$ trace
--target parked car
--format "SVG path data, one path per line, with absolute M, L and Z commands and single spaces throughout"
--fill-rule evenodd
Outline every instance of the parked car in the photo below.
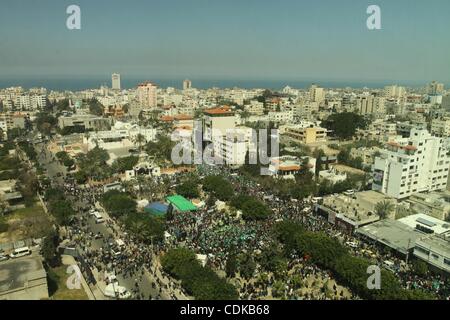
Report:
M 30 249 L 27 247 L 23 247 L 21 248 L 15 249 L 10 255 L 11 258 L 17 258 L 22 257 L 28 255 L 30 255 L 32 253 Z
M 124 287 L 113 284 L 108 284 L 105 288 L 104 294 L 108 297 L 120 299 L 128 299 L 131 297 L 131 293 Z

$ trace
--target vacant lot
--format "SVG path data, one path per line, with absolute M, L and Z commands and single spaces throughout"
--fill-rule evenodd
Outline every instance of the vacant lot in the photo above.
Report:
M 5 243 L 31 238 L 39 238 L 45 236 L 52 226 L 52 223 L 49 217 L 44 211 L 40 204 L 37 201 L 33 206 L 17 210 L 4 216 L 3 220 L 8 226 L 8 230 L 0 233 L 0 243 Z

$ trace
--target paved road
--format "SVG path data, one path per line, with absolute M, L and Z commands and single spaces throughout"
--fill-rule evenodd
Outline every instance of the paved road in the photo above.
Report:
M 152 284 L 154 281 L 153 277 L 142 267 L 130 277 L 125 277 L 121 274 L 116 275 L 120 285 L 125 287 L 130 291 L 136 287 L 136 282 L 141 293 L 144 299 L 155 298 L 159 297 L 163 299 L 169 299 L 169 297 L 163 290 L 160 295 L 159 288 L 153 288 Z M 42 166 L 46 169 L 46 174 L 50 179 L 53 186 L 59 186 L 61 187 L 65 184 L 63 178 L 67 171 L 65 167 L 57 161 L 53 161 L 51 152 L 47 148 L 45 143 L 39 143 L 34 145 L 38 156 L 38 160 Z M 94 217 L 88 217 L 87 220 L 88 231 L 96 234 L 100 233 L 104 238 L 115 237 L 112 229 L 103 223 L 96 224 Z M 85 199 L 75 198 L 69 195 L 67 198 L 72 201 L 73 206 L 76 208 L 89 208 L 89 202 Z M 97 250 L 101 248 L 107 249 L 108 246 L 103 239 L 96 239 L 91 242 L 90 249 Z M 77 211 L 77 218 L 82 217 L 86 218 L 86 214 L 79 211 Z

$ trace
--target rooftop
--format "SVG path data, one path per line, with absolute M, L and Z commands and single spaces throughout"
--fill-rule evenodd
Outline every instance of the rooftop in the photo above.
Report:
M 393 249 L 405 254 L 414 247 L 416 242 L 419 238 L 424 236 L 424 234 L 415 230 L 407 225 L 397 220 L 385 219 L 360 228 L 356 230 L 356 233 L 363 235 L 373 240 L 375 240 Z
M 222 106 L 224 107 L 210 109 L 204 110 L 204 113 L 210 115 L 233 115 L 233 113 L 230 107 L 226 106 Z
M 426 237 L 421 239 L 417 241 L 417 244 L 423 247 L 429 248 L 433 251 L 450 258 L 450 240 L 447 236 L 447 238 L 441 236 L 435 235 L 434 236 Z
M 414 229 L 419 225 L 425 228 L 432 230 L 437 234 L 442 234 L 450 231 L 450 223 L 440 220 L 428 215 L 422 213 L 418 213 L 420 214 L 411 215 L 398 220 L 403 223 Z
M 188 200 L 182 196 L 180 195 L 174 195 L 166 198 L 166 200 L 170 203 L 180 211 L 183 212 L 189 211 L 193 211 L 197 210 L 197 207 Z
M 27 287 L 29 282 L 41 279 L 46 277 L 46 273 L 43 267 L 40 256 L 30 256 L 28 257 L 8 260 L 8 261 L 0 263 L 0 292 L 5 292 L 13 290 Z

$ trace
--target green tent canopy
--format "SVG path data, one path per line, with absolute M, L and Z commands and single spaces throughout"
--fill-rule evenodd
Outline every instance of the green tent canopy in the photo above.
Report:
M 197 207 L 188 200 L 182 196 L 180 195 L 174 195 L 166 198 L 167 201 L 175 207 L 178 211 L 183 212 L 192 211 L 196 211 Z

